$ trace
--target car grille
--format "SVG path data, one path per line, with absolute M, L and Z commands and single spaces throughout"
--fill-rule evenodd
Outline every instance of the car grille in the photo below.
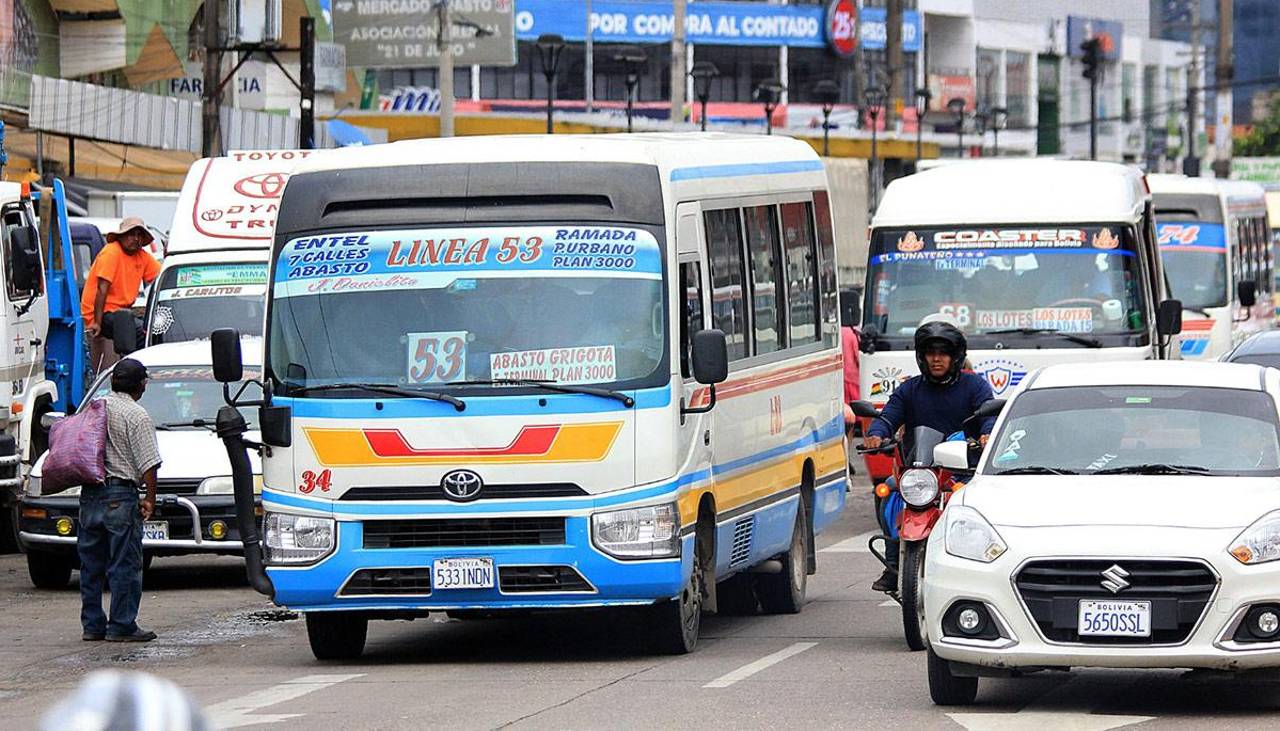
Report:
M 543 483 L 541 484 L 519 484 L 485 485 L 476 500 L 539 498 L 585 496 L 589 494 L 581 487 L 572 483 Z M 346 501 L 427 500 L 444 500 L 449 499 L 438 484 L 429 486 L 371 486 L 351 488 L 338 499 Z
M 1024 603 L 1043 635 L 1050 641 L 1099 645 L 1128 645 L 1177 644 L 1186 640 L 1193 631 L 1214 593 L 1219 580 L 1206 564 L 1194 561 L 1078 559 L 1030 562 L 1017 574 L 1015 584 Z M 1151 601 L 1151 637 L 1082 637 L 1077 634 L 1078 602 L 1082 599 L 1132 601 Z M 1102 572 L 1117 564 L 1127 572 L 1130 586 L 1115 594 L 1102 585 Z
M 568 566 L 519 566 L 519 567 L 499 567 L 499 579 L 501 591 L 505 593 L 563 592 L 594 592 L 594 588 L 573 568 Z
M 365 549 L 395 548 L 463 547 L 546 545 L 564 545 L 566 536 L 564 518 L 537 517 L 533 518 L 422 519 L 367 521 L 363 524 Z
M 195 495 L 202 479 L 163 479 L 157 481 L 157 494 L 167 494 L 187 496 Z
M 382 596 L 405 595 L 431 595 L 430 571 L 426 568 L 379 568 L 358 570 L 348 581 L 339 592 L 338 596 L 357 596 L 378 595 Z

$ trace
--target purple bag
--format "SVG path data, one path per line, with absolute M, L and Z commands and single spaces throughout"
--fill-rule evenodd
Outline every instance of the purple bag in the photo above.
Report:
M 90 402 L 76 413 L 54 424 L 51 429 L 48 454 L 43 463 L 41 493 L 47 495 L 78 486 L 103 484 L 106 478 L 105 461 L 105 444 L 107 428 L 106 406 L 103 400 L 99 399 Z

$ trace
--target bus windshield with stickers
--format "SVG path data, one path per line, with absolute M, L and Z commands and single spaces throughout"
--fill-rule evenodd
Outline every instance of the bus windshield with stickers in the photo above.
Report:
M 244 335 L 262 335 L 267 275 L 267 266 L 264 261 L 226 264 L 195 264 L 165 269 L 153 301 L 154 310 L 150 316 L 151 344 L 207 339 L 214 328 L 233 327 Z
M 1137 336 L 1147 332 L 1147 310 L 1132 226 L 1121 224 L 1090 224 L 1082 225 L 1032 225 L 878 229 L 872 237 L 864 318 L 880 339 L 910 338 L 923 318 L 939 313 L 949 317 L 970 335 L 971 345 L 982 347 L 996 335 L 1058 333 L 1069 336 L 1043 340 L 1043 347 L 1078 347 L 1100 343 L 1099 336 Z
M 616 390 L 649 387 L 667 382 L 667 340 L 661 252 L 653 232 L 636 226 L 524 225 L 471 228 L 458 226 L 360 232 L 299 237 L 285 243 L 277 257 L 268 331 L 268 375 L 282 393 L 302 393 L 321 398 L 360 395 L 359 390 L 323 389 L 338 384 L 373 384 L 415 388 L 484 389 L 532 380 L 567 385 L 605 385 Z

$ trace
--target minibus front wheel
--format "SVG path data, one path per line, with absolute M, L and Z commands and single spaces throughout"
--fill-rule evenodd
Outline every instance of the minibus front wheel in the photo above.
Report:
M 309 612 L 305 615 L 308 638 L 314 657 L 319 660 L 348 660 L 358 658 L 362 655 L 367 636 L 368 617 L 362 614 L 350 612 Z
M 649 621 L 656 647 L 662 652 L 669 654 L 687 654 L 695 649 L 700 634 L 701 616 L 708 590 L 708 580 L 714 580 L 713 548 L 712 543 L 714 534 L 713 523 L 700 517 L 696 536 L 693 542 L 694 550 L 691 575 L 679 595 L 650 608 Z

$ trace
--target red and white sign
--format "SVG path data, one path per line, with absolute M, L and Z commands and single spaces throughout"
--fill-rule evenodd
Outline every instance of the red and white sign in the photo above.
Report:
M 614 346 L 585 346 L 500 353 L 490 355 L 490 370 L 492 379 L 521 379 L 554 381 L 565 384 L 580 384 L 606 382 L 616 380 L 616 363 Z
M 828 3 L 826 24 L 827 44 L 832 53 L 842 58 L 849 59 L 855 56 L 857 48 L 857 8 L 855 0 L 832 0 Z

